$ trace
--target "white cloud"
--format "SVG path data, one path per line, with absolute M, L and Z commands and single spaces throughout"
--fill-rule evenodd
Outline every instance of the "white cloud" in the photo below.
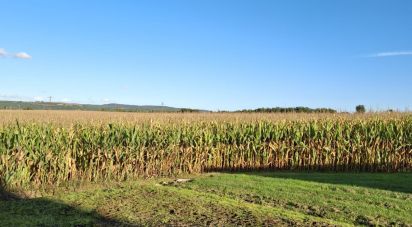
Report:
M 101 100 L 105 103 L 107 103 L 111 101 L 111 100 L 112 99 L 105 98 Z
M 3 100 L 8 100 L 12 101 L 25 99 L 22 97 L 17 95 L 11 94 L 0 94 L 0 99 Z
M 60 101 L 62 102 L 66 102 L 67 103 L 72 101 L 72 100 L 68 98 L 64 98 Z
M 388 57 L 397 56 L 412 55 L 412 51 L 395 51 L 393 52 L 382 52 L 374 54 L 369 55 L 366 57 Z
M 32 57 L 28 54 L 24 52 L 20 52 L 13 55 L 17 58 L 24 59 L 31 59 Z
M 13 57 L 21 59 L 30 59 L 33 57 L 28 54 L 29 53 L 24 52 L 12 53 L 8 53 L 4 48 L 0 48 L 0 57 Z
M 32 100 L 37 101 L 44 101 L 45 98 L 41 96 L 36 96 L 32 98 L 34 99 Z
M 6 57 L 7 55 L 7 53 L 5 49 L 1 48 L 0 49 L 0 57 Z

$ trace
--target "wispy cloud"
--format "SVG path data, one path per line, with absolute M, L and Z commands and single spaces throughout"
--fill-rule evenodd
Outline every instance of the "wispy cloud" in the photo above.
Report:
M 12 53 L 8 53 L 4 48 L 0 48 L 0 57 L 12 57 L 22 59 L 31 59 L 32 57 L 32 56 L 25 52 Z
M 392 52 L 382 52 L 369 55 L 366 56 L 368 57 L 390 57 L 399 56 L 412 55 L 412 51 L 394 51 Z
M 0 100 L 12 100 L 10 101 L 20 100 L 24 98 L 18 95 L 12 94 L 0 94 Z
M 68 103 L 73 101 L 69 98 L 63 98 L 62 100 L 61 98 L 61 102 L 63 102 Z
M 14 57 L 22 59 L 31 59 L 32 57 L 28 54 L 24 52 L 21 52 L 14 54 Z
M 7 56 L 7 52 L 4 50 L 6 49 L 0 48 L 0 57 L 6 57 Z
M 44 101 L 45 99 L 45 97 L 39 96 L 34 96 L 33 99 L 35 101 Z

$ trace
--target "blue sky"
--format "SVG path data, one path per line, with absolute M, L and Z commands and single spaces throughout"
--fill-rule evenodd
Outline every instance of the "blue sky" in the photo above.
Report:
M 353 110 L 355 105 L 363 104 L 368 108 L 379 109 L 394 108 L 403 110 L 412 107 L 412 1 L 341 0 L 283 1 L 268 0 L 244 1 L 240 0 L 110 1 L 73 0 L 57 1 L 36 0 L 28 1 L 12 1 L 0 0 L 1 17 L 0 24 L 0 99 L 19 100 L 42 100 L 49 95 L 56 101 L 87 103 L 106 103 L 113 102 L 142 105 L 146 104 L 198 108 L 214 110 L 228 110 L 263 107 L 289 106 L 330 107 L 340 110 Z

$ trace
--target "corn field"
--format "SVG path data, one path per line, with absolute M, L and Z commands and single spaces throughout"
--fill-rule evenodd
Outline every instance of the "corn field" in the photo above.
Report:
M 387 172 L 412 171 L 412 116 L 408 115 L 353 118 L 349 117 L 330 116 L 325 118 L 319 118 L 276 120 L 261 117 L 253 120 L 234 120 L 233 115 L 227 114 L 225 119 L 213 120 L 213 117 L 188 121 L 176 120 L 158 121 L 146 119 L 138 122 L 105 121 L 90 123 L 72 123 L 64 125 L 53 123 L 38 122 L 33 120 L 22 122 L 18 120 L 5 122 L 0 127 L 0 178 L 2 186 L 11 187 L 18 187 L 30 185 L 56 185 L 73 180 L 91 181 L 112 180 L 124 180 L 139 177 L 168 176 L 186 173 L 198 173 L 210 171 L 229 171 L 266 169 L 275 170 L 316 170 L 339 171 L 383 171 Z M 242 118 L 242 113 L 235 116 Z

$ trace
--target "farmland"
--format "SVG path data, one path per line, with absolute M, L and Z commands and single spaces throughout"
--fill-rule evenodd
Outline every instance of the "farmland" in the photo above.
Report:
M 412 134 L 412 115 L 405 113 L 356 114 L 321 114 L 203 113 L 121 113 L 82 111 L 22 111 L 2 110 L 0 114 L 0 178 L 3 191 L 22 193 L 55 190 L 53 196 L 46 192 L 43 197 L 88 210 L 103 210 L 90 216 L 75 212 L 81 223 L 98 223 L 108 216 L 134 224 L 211 224 L 224 225 L 249 224 L 235 221 L 250 219 L 250 223 L 273 224 L 329 224 L 333 225 L 360 224 L 407 225 L 412 223 L 408 214 L 412 209 L 411 204 Z M 137 217 L 129 213 L 143 205 L 139 203 L 135 208 L 124 206 L 118 208 L 121 212 L 107 210 L 98 201 L 110 203 L 105 196 L 113 197 L 133 192 L 134 200 L 141 200 L 149 194 L 162 201 L 147 201 L 147 207 L 167 206 L 168 215 L 162 208 L 151 216 L 160 215 L 158 219 L 150 219 L 142 214 Z M 161 179 L 169 180 L 187 175 L 195 181 L 175 186 L 159 185 Z M 187 212 L 174 196 L 191 205 L 195 196 L 199 198 L 196 215 Z M 36 201 L 13 200 L 0 207 L 2 211 L 11 206 L 30 205 Z M 213 210 L 221 211 L 223 223 L 212 221 Z M 76 204 L 77 200 L 86 200 L 87 195 L 97 195 L 89 204 Z M 81 192 L 75 192 L 69 188 L 93 184 Z M 197 223 L 198 217 L 203 211 L 205 222 Z M 126 198 L 118 203 L 134 202 Z M 180 219 L 173 215 L 177 212 L 182 212 Z M 70 192 L 60 194 L 63 187 Z M 313 188 L 314 192 L 310 193 L 306 188 Z M 392 213 L 385 213 L 383 209 L 389 209 Z M 39 219 L 38 224 L 47 222 Z

